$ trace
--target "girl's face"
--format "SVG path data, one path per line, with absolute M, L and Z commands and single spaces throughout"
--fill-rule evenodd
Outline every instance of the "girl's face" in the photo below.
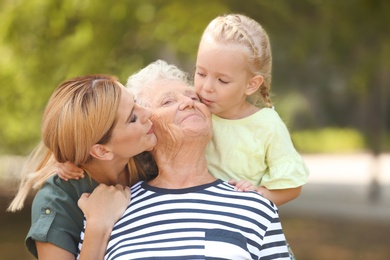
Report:
M 113 131 L 110 141 L 107 143 L 111 148 L 116 157 L 127 159 L 144 151 L 151 151 L 155 145 L 157 140 L 152 127 L 152 122 L 148 119 L 151 115 L 151 110 L 140 106 L 135 103 L 132 95 L 122 84 L 121 87 L 122 92 L 118 112 L 117 122 Z
M 242 50 L 235 46 L 215 43 L 212 39 L 202 39 L 197 56 L 196 68 L 194 81 L 196 90 L 202 102 L 210 109 L 211 113 L 223 118 L 230 119 L 234 119 L 241 118 L 243 109 L 247 105 L 246 101 L 247 91 L 252 77 L 249 72 L 247 59 Z

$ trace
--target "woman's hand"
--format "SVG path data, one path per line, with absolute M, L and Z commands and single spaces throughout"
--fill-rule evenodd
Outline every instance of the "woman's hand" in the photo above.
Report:
M 66 181 L 67 181 L 70 179 L 75 179 L 84 178 L 84 170 L 74 165 L 74 164 L 70 162 L 66 162 L 64 163 L 57 163 L 57 175 L 62 179 Z
M 126 186 L 125 189 L 122 185 L 108 186 L 104 184 L 100 184 L 92 193 L 83 193 L 78 202 L 78 205 L 83 212 L 86 218 L 86 223 L 84 235 L 83 245 L 81 249 L 79 259 L 81 260 L 88 259 L 103 259 L 113 226 L 123 214 L 130 202 L 130 188 Z
M 95 225 L 104 226 L 110 230 L 123 214 L 129 204 L 130 200 L 130 188 L 126 186 L 125 188 L 121 185 L 112 186 L 108 186 L 104 184 L 100 184 L 92 193 L 83 193 L 78 202 L 78 205 L 83 212 L 86 218 L 88 225 Z

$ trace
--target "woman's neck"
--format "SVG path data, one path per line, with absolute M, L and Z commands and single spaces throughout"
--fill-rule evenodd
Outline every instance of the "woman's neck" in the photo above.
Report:
M 156 150 L 153 154 L 159 168 L 159 172 L 157 177 L 149 182 L 150 185 L 155 187 L 177 189 L 191 187 L 212 182 L 216 179 L 208 172 L 204 149 L 199 149 L 199 147 L 193 146 L 186 144 L 176 150 L 176 153 Z
M 127 161 L 118 162 L 115 159 L 110 161 L 104 161 L 93 159 L 88 163 L 83 166 L 84 170 L 88 173 L 88 175 L 96 181 L 96 182 L 101 183 L 108 185 L 113 185 L 120 184 L 124 186 L 129 186 L 129 174 L 127 168 Z

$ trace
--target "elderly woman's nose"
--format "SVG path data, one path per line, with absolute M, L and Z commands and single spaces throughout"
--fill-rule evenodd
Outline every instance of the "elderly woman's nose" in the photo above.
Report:
M 190 108 L 194 107 L 194 103 L 195 103 L 193 99 L 190 97 L 186 96 L 182 96 L 180 97 L 180 101 L 179 108 L 181 109 Z

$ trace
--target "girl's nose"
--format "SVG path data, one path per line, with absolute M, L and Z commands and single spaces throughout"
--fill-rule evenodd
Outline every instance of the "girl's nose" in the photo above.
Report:
M 213 92 L 214 90 L 213 84 L 212 81 L 210 77 L 209 77 L 205 79 L 204 82 L 203 86 L 202 87 L 204 91 L 209 92 Z

